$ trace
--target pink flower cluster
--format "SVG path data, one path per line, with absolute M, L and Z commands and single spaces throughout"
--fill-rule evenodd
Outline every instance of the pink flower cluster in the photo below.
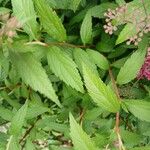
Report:
M 18 29 L 22 27 L 21 23 L 17 20 L 17 18 L 12 16 L 12 17 L 9 18 L 9 15 L 5 17 L 4 15 L 5 18 L 2 19 L 6 19 L 5 22 L 6 22 L 2 27 L 1 29 L 0 27 L 0 36 L 1 36 L 5 35 L 11 38 L 15 36 L 16 36 L 17 32 L 16 33 L 16 29 Z
M 118 17 L 118 16 L 123 14 L 126 10 L 126 6 L 123 6 L 119 7 L 114 10 L 108 9 L 109 10 L 105 13 L 104 14 L 105 18 L 106 16 L 106 20 L 105 20 L 107 24 L 105 25 L 104 26 L 105 32 L 111 35 L 112 33 L 113 35 L 113 32 L 117 30 L 117 27 L 112 24 L 112 20 Z
M 137 24 L 136 25 L 137 34 L 134 36 L 129 38 L 129 39 L 126 44 L 129 45 L 132 43 L 132 45 L 133 43 L 136 47 L 138 44 L 142 39 L 143 35 L 148 33 L 149 31 L 150 33 L 150 24 L 146 22 L 149 22 L 150 18 L 150 17 L 147 17 L 147 21 L 145 21 L 145 18 L 141 18 L 140 22 Z
M 112 21 L 120 21 L 121 23 L 121 24 L 132 23 L 134 26 L 135 24 L 136 33 L 138 33 L 133 36 L 128 38 L 127 42 L 126 43 L 127 45 L 134 44 L 136 47 L 142 39 L 143 35 L 148 33 L 149 31 L 150 33 L 150 15 L 146 16 L 146 17 L 141 15 L 141 11 L 143 10 L 136 10 L 136 8 L 133 14 L 132 12 L 129 16 L 128 8 L 128 4 L 121 6 L 117 8 L 114 10 L 108 9 L 108 11 L 103 15 L 106 17 L 105 22 L 106 20 L 106 24 L 102 27 L 104 27 L 105 33 L 107 33 L 111 35 L 117 30 L 117 27 L 119 24 L 117 25 L 113 25 Z
M 137 77 L 138 80 L 145 78 L 149 80 L 150 80 L 150 46 L 147 51 L 147 55 L 145 59 L 144 63 L 141 69 L 140 70 L 140 71 Z

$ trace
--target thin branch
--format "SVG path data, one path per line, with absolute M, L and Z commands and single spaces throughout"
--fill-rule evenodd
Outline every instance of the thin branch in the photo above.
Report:
M 125 150 L 125 148 L 124 147 L 121 139 L 119 126 L 120 122 L 120 116 L 119 112 L 116 113 L 116 117 L 115 130 L 118 138 L 119 146 L 119 150 Z M 113 88 L 117 97 L 120 103 L 121 100 L 117 86 L 116 81 L 115 80 L 111 69 L 109 69 L 109 73 L 112 83 Z
M 25 140 L 25 139 L 30 133 L 35 126 L 35 124 L 42 118 L 38 117 L 34 124 L 29 128 L 28 128 L 22 138 L 20 139 L 19 144 L 23 141 Z
M 116 83 L 116 82 L 112 73 L 112 71 L 113 70 L 109 69 L 109 73 L 112 83 L 113 88 L 119 101 L 121 101 L 118 89 Z M 120 119 L 119 112 L 117 112 L 116 115 L 116 120 L 115 129 L 118 134 L 119 131 L 119 124 L 120 120 L 118 119 Z
M 119 145 L 119 150 L 125 150 L 125 147 L 123 145 L 120 134 L 118 133 L 117 133 Z
M 85 113 L 85 110 L 82 108 L 81 107 L 80 114 L 80 118 L 79 116 L 80 120 L 79 118 L 79 124 L 82 125 L 83 118 Z
M 50 46 L 61 46 L 75 48 L 86 48 L 95 47 L 92 45 L 87 46 L 81 45 L 76 45 L 64 42 L 54 42 L 46 43 L 39 41 L 32 41 L 34 42 L 29 42 L 25 44 L 28 45 L 39 45 L 47 47 Z
M 14 90 L 16 88 L 20 87 L 22 85 L 19 83 L 13 86 L 8 86 L 10 87 L 4 86 L 0 87 L 0 90 L 6 90 L 4 89 Z
M 34 41 L 32 42 L 25 43 L 25 45 L 39 45 L 47 47 L 49 45 L 40 41 Z
M 11 142 L 12 138 L 13 140 L 13 135 L 11 135 L 6 146 L 6 150 L 9 150 Z

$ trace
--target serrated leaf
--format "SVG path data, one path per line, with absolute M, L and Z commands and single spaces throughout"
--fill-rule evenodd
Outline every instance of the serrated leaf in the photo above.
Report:
M 74 12 L 76 11 L 81 1 L 82 0 L 72 0 L 71 4 L 71 8 L 72 8 Z
M 99 106 L 103 108 L 108 111 L 112 112 L 116 112 L 119 111 L 120 105 L 118 100 L 116 96 L 109 86 L 106 86 L 103 82 L 99 77 L 98 75 L 94 74 L 86 64 L 83 64 L 83 74 L 86 88 L 87 88 L 89 94 L 95 103 Z
M 8 109 L 1 106 L 0 109 L 0 117 L 4 119 L 4 120 L 11 121 L 13 116 L 13 115 L 12 111 Z
M 150 114 L 149 116 L 150 112 L 150 102 L 149 102 L 142 100 L 125 100 L 124 102 L 127 108 L 133 115 L 141 120 L 150 122 Z
M 141 67 L 144 62 L 146 52 L 147 48 L 147 39 L 144 39 L 144 43 L 141 43 L 141 45 L 137 51 L 132 54 L 130 58 L 129 57 L 122 68 L 121 68 L 119 73 L 117 77 L 117 83 L 120 84 L 125 84 L 129 82 L 135 78 L 136 78 L 137 74 L 138 76 L 138 72 L 139 72 Z
M 83 73 L 82 64 L 83 63 L 85 63 L 87 66 L 88 64 L 88 66 L 94 73 L 98 74 L 96 66 L 92 60 L 87 53 L 87 52 L 79 48 L 76 48 L 73 52 L 73 53 L 75 60 L 75 61 L 78 66 L 81 73 Z
M 21 133 L 22 127 L 24 123 L 27 111 L 28 105 L 28 101 L 26 101 L 26 102 L 17 112 L 12 119 L 11 123 L 10 130 L 9 130 L 11 135 L 17 136 Z
M 83 82 L 82 84 L 81 78 L 78 72 L 77 67 L 73 60 L 65 53 L 62 51 L 57 47 L 52 47 L 48 49 L 47 54 L 48 63 L 50 67 L 50 68 L 55 74 L 57 76 L 62 80 L 68 85 L 69 85 L 73 88 L 74 88 L 78 91 L 82 92 L 83 93 L 84 91 L 83 86 Z
M 16 53 L 10 52 L 10 57 L 12 61 L 12 62 L 16 68 L 16 69 L 18 73 L 22 79 L 26 84 L 31 86 L 35 91 L 38 91 L 46 96 L 56 103 L 56 104 L 60 106 L 60 104 L 54 90 L 50 81 L 45 71 L 41 65 L 40 62 L 37 61 L 32 54 L 33 53 Z
M 86 14 L 81 26 L 80 33 L 83 44 L 88 44 L 92 42 L 92 18 L 90 13 L 88 13 Z
M 129 24 L 126 24 L 122 31 L 120 33 L 118 39 L 117 37 L 116 45 L 120 44 L 121 43 L 134 36 L 137 34 L 136 25 L 131 23 L 127 23 Z
M 97 150 L 98 148 L 97 149 L 94 143 L 87 134 L 83 131 L 82 127 L 78 124 L 77 123 L 72 115 L 72 114 L 69 115 L 70 121 L 70 135 L 74 145 L 74 149 L 77 150 Z
M 36 20 L 36 14 L 34 8 L 34 6 L 32 0 L 11 0 L 13 8 L 13 12 L 14 14 L 21 23 L 22 24 L 24 29 L 26 33 L 30 35 L 30 37 L 36 39 L 37 35 L 38 27 Z
M 35 1 L 35 5 L 40 19 L 42 25 L 46 32 L 55 39 L 59 41 L 65 41 L 66 39 L 66 31 L 63 26 L 60 19 L 57 15 L 55 11 L 51 10 L 53 9 L 51 8 L 47 4 L 45 0 L 33 0 Z
M 109 68 L 109 63 L 107 59 L 105 58 L 107 57 L 105 57 L 97 51 L 91 50 L 92 49 L 87 49 L 87 52 L 90 58 L 91 57 L 92 58 L 94 63 L 100 68 L 106 70 L 110 69 Z

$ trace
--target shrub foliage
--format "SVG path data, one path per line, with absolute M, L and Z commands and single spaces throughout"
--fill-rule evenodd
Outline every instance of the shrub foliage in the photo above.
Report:
M 133 0 L 131 1 L 119 0 L 19 0 L 0 0 L 0 150 L 68 150 L 150 150 L 150 88 L 149 84 L 150 76 L 150 50 L 149 46 L 150 30 L 150 0 Z

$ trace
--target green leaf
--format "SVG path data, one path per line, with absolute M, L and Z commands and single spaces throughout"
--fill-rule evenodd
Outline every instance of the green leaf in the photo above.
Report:
M 108 56 L 107 58 L 111 59 L 119 57 L 125 53 L 128 49 L 127 49 L 122 46 L 118 46 L 120 47 L 115 48 Z M 127 46 L 126 43 L 125 46 Z
M 65 41 L 66 39 L 66 32 L 62 24 L 60 19 L 57 15 L 55 11 L 51 10 L 53 9 L 49 7 L 49 6 L 45 0 L 33 0 L 35 1 L 35 5 L 40 19 L 42 25 L 45 30 L 50 36 L 59 41 Z
M 71 7 L 75 13 L 75 11 L 76 11 L 81 1 L 82 0 L 70 0 L 72 1 L 71 3 Z
M 100 68 L 106 70 L 110 69 L 109 68 L 109 63 L 107 59 L 105 58 L 107 57 L 105 57 L 97 51 L 91 50 L 92 49 L 87 49 L 87 52 L 90 58 L 91 57 L 92 58 L 94 63 Z
M 18 141 L 17 143 L 17 138 L 14 136 L 10 136 L 10 137 L 6 146 L 6 150 L 20 150 L 20 147 Z
M 150 112 L 150 102 L 149 102 L 142 100 L 125 100 L 124 102 L 127 108 L 133 115 L 141 120 L 150 122 L 150 114 L 149 116 Z
M 15 100 L 10 98 L 7 92 L 5 91 L 1 91 L 0 94 L 3 99 L 7 101 L 7 103 L 14 107 L 14 108 L 19 109 L 20 107 L 20 103 L 19 105 L 18 101 Z
M 36 14 L 34 8 L 34 6 L 32 0 L 11 0 L 13 8 L 13 12 L 14 14 L 17 18 L 21 24 L 22 24 L 25 31 L 27 33 L 31 36 L 29 37 L 36 39 L 37 35 L 38 27 L 37 29 Z
M 92 42 L 92 18 L 90 14 L 91 13 L 88 13 L 86 14 L 81 26 L 80 33 L 83 44 L 88 44 Z
M 117 38 L 116 45 L 117 45 L 125 41 L 131 37 L 132 37 L 137 34 L 136 25 L 131 23 L 126 24 L 125 26 L 119 35 L 118 40 Z
M 116 38 L 113 36 L 111 37 L 107 34 L 103 32 L 102 31 L 101 38 L 100 42 L 97 43 L 96 48 L 98 50 L 101 52 L 105 52 L 106 53 L 110 52 L 114 50 L 115 42 Z
M 101 115 L 104 111 L 103 109 L 99 107 L 96 107 L 90 110 L 87 110 L 85 115 L 84 118 L 86 120 L 91 120 L 89 121 L 93 120 L 92 121 L 95 120 L 96 120 L 97 117 Z
M 121 129 L 121 133 L 120 131 L 121 135 L 121 136 L 124 142 L 125 146 L 129 147 L 133 147 L 137 145 L 141 142 L 142 138 L 143 137 L 139 134 L 132 132 L 131 132 L 127 130 Z
M 70 135 L 72 139 L 74 146 L 75 150 L 97 150 L 96 146 L 95 145 L 93 141 L 92 143 L 92 141 L 88 135 L 84 132 L 81 126 L 77 124 L 77 123 L 72 115 L 72 114 L 69 115 L 70 121 Z
M 50 81 L 45 71 L 39 62 L 33 57 L 32 53 L 16 53 L 10 52 L 10 57 L 15 67 L 23 81 L 28 85 L 29 85 L 36 91 L 38 91 L 46 96 L 56 103 L 56 104 L 60 106 L 60 104 L 54 90 Z
M 11 121 L 13 116 L 13 115 L 12 111 L 8 109 L 1 106 L 0 109 L 0 117 L 4 119 L 4 120 Z
M 136 78 L 137 74 L 138 76 L 138 72 L 139 72 L 141 67 L 144 62 L 146 52 L 147 48 L 147 39 L 144 39 L 144 43 L 142 45 L 142 42 L 140 47 L 139 45 L 139 49 L 131 55 L 131 57 L 127 59 L 127 60 L 122 68 L 121 68 L 119 73 L 117 77 L 117 83 L 120 84 L 125 84 L 129 82 L 135 78 Z
M 55 74 L 57 76 L 62 80 L 68 85 L 69 85 L 73 88 L 74 88 L 78 91 L 82 92 L 83 93 L 84 91 L 83 86 L 83 82 L 82 84 L 81 78 L 78 72 L 77 67 L 73 60 L 65 53 L 62 51 L 57 47 L 52 47 L 48 49 L 47 54 L 48 63 L 50 67 L 50 68 Z
M 111 66 L 112 66 L 119 69 L 122 67 L 123 67 L 123 66 L 127 60 L 128 58 L 129 57 L 126 57 L 122 58 L 112 63 Z
M 83 73 L 85 84 L 89 94 L 95 103 L 99 106 L 107 110 L 108 111 L 112 112 L 116 112 L 119 111 L 120 105 L 118 100 L 116 96 L 109 86 L 106 86 L 103 82 L 99 77 L 98 75 L 94 74 L 86 64 L 83 64 Z
M 43 119 L 39 120 L 37 124 L 36 123 L 36 127 L 41 128 L 46 131 L 54 131 L 52 130 L 57 131 L 63 133 L 65 133 L 63 134 L 69 136 L 68 127 L 66 124 L 62 124 L 58 123 L 53 120 L 52 121 L 52 117 L 46 117 Z
M 88 66 L 94 73 L 98 74 L 96 66 L 92 60 L 89 56 L 87 52 L 79 48 L 76 48 L 73 52 L 76 64 L 77 64 L 81 73 L 83 73 L 82 63 L 85 63 L 87 66 L 88 64 Z
M 26 101 L 26 103 L 20 108 L 12 119 L 11 123 L 10 130 L 9 130 L 11 135 L 18 136 L 20 134 L 21 134 L 22 127 L 24 123 L 27 111 L 28 105 L 28 101 Z

